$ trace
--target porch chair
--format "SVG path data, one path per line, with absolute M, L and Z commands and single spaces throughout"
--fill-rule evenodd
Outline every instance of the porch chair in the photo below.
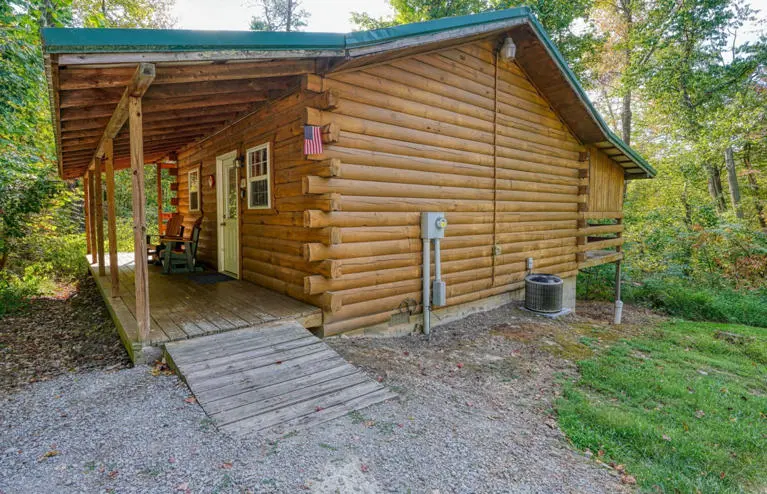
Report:
M 192 228 L 191 233 L 188 239 L 180 238 L 171 239 L 166 237 L 165 242 L 166 245 L 164 251 L 161 255 L 163 270 L 163 274 L 180 273 L 185 273 L 198 271 L 202 271 L 202 267 L 197 266 L 196 259 L 197 248 L 203 219 L 201 215 L 195 222 Z
M 149 262 L 157 265 L 161 264 L 161 252 L 166 246 L 167 239 L 183 239 L 184 227 L 183 223 L 184 215 L 180 213 L 174 213 L 168 221 L 163 234 L 146 236 L 148 258 Z M 157 238 L 158 240 L 155 244 L 151 238 Z

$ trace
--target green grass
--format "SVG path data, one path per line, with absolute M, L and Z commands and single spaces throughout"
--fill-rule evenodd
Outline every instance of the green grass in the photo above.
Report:
M 626 465 L 628 473 L 635 476 L 641 489 L 650 492 L 758 492 L 767 485 L 767 340 L 767 329 L 714 323 L 668 322 L 636 339 L 621 340 L 601 349 L 591 358 L 579 362 L 580 380 L 566 383 L 557 405 L 560 425 L 576 447 L 602 453 L 602 460 Z M 731 343 L 716 337 L 717 331 L 733 332 L 744 337 L 741 343 Z
M 767 287 L 757 290 L 737 289 L 725 284 L 713 287 L 711 283 L 670 276 L 654 276 L 642 279 L 638 283 L 624 277 L 622 285 L 622 298 L 625 302 L 643 305 L 675 317 L 698 321 L 714 321 L 763 327 L 767 327 Z M 614 292 L 614 265 L 603 265 L 586 272 L 579 273 L 577 288 L 579 299 L 613 300 Z

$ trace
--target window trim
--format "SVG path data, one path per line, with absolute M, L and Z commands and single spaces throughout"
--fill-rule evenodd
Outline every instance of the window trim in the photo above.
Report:
M 188 171 L 187 181 L 188 203 L 188 208 L 189 212 L 201 212 L 201 202 L 202 198 L 201 189 L 202 184 L 201 175 L 201 168 L 199 165 Z M 193 193 L 192 188 L 192 182 L 191 177 L 193 173 L 196 173 L 197 179 L 197 189 L 195 193 L 197 194 L 197 208 L 192 210 L 192 200 L 191 198 Z
M 272 194 L 272 170 L 271 143 L 268 141 L 264 143 L 247 149 L 245 153 L 246 159 L 246 169 L 247 209 L 252 210 L 269 210 L 273 207 L 272 203 L 273 199 Z M 258 181 L 266 179 L 267 185 L 267 204 L 259 206 L 251 206 L 251 182 Z M 265 175 L 251 176 L 251 153 L 262 150 L 266 149 L 266 156 L 267 172 Z

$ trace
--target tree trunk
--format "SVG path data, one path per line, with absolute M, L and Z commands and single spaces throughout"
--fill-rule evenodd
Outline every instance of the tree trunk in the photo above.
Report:
M 764 206 L 759 196 L 759 185 L 752 165 L 750 159 L 750 146 L 747 144 L 744 150 L 743 162 L 747 172 L 747 178 L 750 190 L 751 190 L 755 208 L 760 226 L 763 229 L 767 228 L 767 223 L 764 214 Z
M 293 4 L 292 0 L 288 0 L 287 5 L 287 9 L 286 28 L 286 32 L 290 32 L 291 30 L 292 13 L 293 9 Z
M 7 250 L 5 250 L 0 253 L 0 272 L 4 270 L 7 262 L 8 254 Z
M 622 128 L 622 140 L 628 145 L 630 145 L 631 137 L 632 114 L 631 105 L 631 90 L 627 89 L 623 97 L 621 118 Z
M 708 189 L 717 210 L 721 215 L 726 209 L 726 202 L 723 193 L 723 189 L 720 175 L 721 171 L 717 166 L 708 164 L 706 167 L 708 174 Z
M 688 195 L 688 184 L 685 180 L 681 197 L 681 201 L 685 212 L 684 217 L 684 221 L 686 228 L 687 226 L 688 231 L 692 231 L 692 225 L 693 227 L 692 218 L 692 208 L 689 202 Z
M 737 218 L 743 219 L 743 215 L 740 204 L 741 202 L 740 190 L 737 178 L 732 146 L 730 146 L 725 151 L 725 159 L 727 171 L 728 182 L 732 204 L 732 206 Z

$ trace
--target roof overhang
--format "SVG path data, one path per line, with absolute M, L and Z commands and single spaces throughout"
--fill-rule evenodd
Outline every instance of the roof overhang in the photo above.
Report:
M 71 161 L 73 142 L 81 142 L 86 148 L 99 126 L 84 139 L 70 137 L 70 127 L 88 127 L 82 120 L 90 118 L 101 118 L 138 63 L 157 63 L 157 78 L 147 94 L 149 122 L 153 106 L 172 108 L 171 100 L 183 100 L 181 86 L 174 93 L 171 84 L 187 84 L 190 94 L 209 95 L 200 104 L 210 105 L 213 95 L 220 100 L 218 109 L 223 109 L 226 98 L 213 91 L 230 87 L 232 99 L 243 104 L 221 113 L 216 125 L 229 122 L 256 108 L 264 100 L 248 99 L 245 90 L 259 88 L 270 96 L 297 84 L 296 75 L 328 72 L 362 66 L 452 43 L 461 43 L 493 36 L 510 35 L 518 46 L 517 61 L 558 114 L 584 144 L 592 144 L 601 149 L 624 168 L 626 178 L 650 178 L 656 171 L 637 153 L 612 132 L 596 110 L 582 87 L 528 7 L 512 9 L 436 20 L 350 34 L 316 33 L 110 29 L 43 29 L 43 42 L 61 176 L 69 179 L 82 173 L 83 158 L 73 162 L 73 172 L 69 172 L 65 163 Z M 67 112 L 77 104 L 83 105 L 80 125 L 66 125 Z M 192 113 L 178 112 L 180 121 L 195 119 Z M 179 146 L 179 140 L 168 139 L 166 147 Z M 193 140 L 202 136 L 190 131 L 188 138 Z M 212 81 L 216 84 L 206 88 L 201 81 Z M 160 143 L 149 149 L 165 150 Z M 104 107 L 101 112 L 87 106 Z M 201 126 L 199 132 L 209 128 Z

